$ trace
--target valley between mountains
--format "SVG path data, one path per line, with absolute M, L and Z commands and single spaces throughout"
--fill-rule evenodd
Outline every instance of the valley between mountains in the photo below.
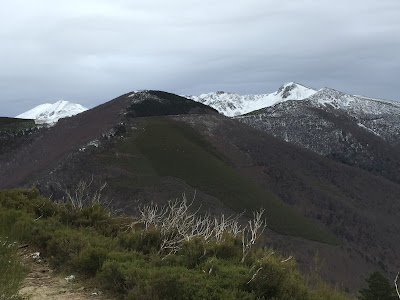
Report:
M 185 97 L 159 91 L 140 91 L 125 94 L 92 109 L 78 108 L 71 103 L 59 102 L 56 108 L 75 112 L 70 114 L 64 112 L 57 121 L 48 105 L 19 118 L 0 118 L 0 189 L 35 186 L 44 196 L 59 199 L 65 196 L 60 186 L 71 190 L 82 180 L 91 181 L 93 190 L 107 182 L 101 196 L 108 200 L 113 210 L 131 215 L 141 203 L 165 203 L 184 194 L 189 198 L 194 197 L 194 205 L 202 212 L 230 215 L 241 214 L 243 223 L 252 217 L 252 211 L 264 207 L 267 227 L 263 237 L 263 244 L 278 250 L 285 255 L 295 257 L 301 271 L 307 274 L 317 254 L 322 261 L 321 276 L 327 282 L 352 292 L 359 290 L 367 276 L 377 269 L 392 279 L 400 268 L 400 103 L 350 95 L 327 88 L 317 90 L 295 83 L 287 83 L 272 94 L 243 96 L 221 92 Z

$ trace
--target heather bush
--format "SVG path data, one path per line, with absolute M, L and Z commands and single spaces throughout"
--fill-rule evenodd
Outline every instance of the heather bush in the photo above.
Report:
M 267 299 L 309 299 L 308 287 L 303 282 L 303 278 L 297 269 L 293 259 L 286 259 L 272 252 L 270 254 L 264 255 L 252 266 L 252 277 L 248 283 L 250 289 L 255 292 L 255 297 L 263 297 Z
M 80 270 L 92 276 L 96 275 L 102 266 L 107 256 L 109 250 L 105 247 L 97 246 L 93 246 L 89 245 L 89 246 L 84 247 L 80 253 L 72 259 L 71 263 L 72 267 L 76 270 Z
M 0 300 L 17 299 L 17 293 L 21 285 L 25 275 L 25 271 L 21 263 L 17 253 L 17 248 L 14 243 L 7 238 L 0 235 Z
M 71 228 L 64 228 L 54 232 L 46 247 L 45 252 L 53 266 L 58 269 L 65 268 L 74 269 L 88 275 L 95 275 L 102 265 L 108 253 L 114 246 L 113 240 L 109 238 L 99 234 L 91 228 L 81 228 L 77 229 Z

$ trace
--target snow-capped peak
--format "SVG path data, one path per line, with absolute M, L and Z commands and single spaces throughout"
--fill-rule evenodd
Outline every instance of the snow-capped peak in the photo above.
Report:
M 59 119 L 72 116 L 80 113 L 87 110 L 87 108 L 79 104 L 77 104 L 67 101 L 63 100 L 59 100 L 53 104 L 48 103 L 39 105 L 28 111 L 17 116 L 15 118 L 30 119 L 34 119 L 37 124 L 41 124 L 45 123 L 48 124 L 52 124 L 56 123 Z
M 279 88 L 277 92 L 273 93 L 277 96 L 281 97 L 282 99 L 289 100 L 301 100 L 309 97 L 317 92 L 316 90 L 294 82 L 290 82 L 284 84 Z
M 227 116 L 235 116 L 243 114 L 289 100 L 302 100 L 309 97 L 317 92 L 316 90 L 293 82 L 283 84 L 276 92 L 270 94 L 250 95 L 242 95 L 220 91 L 208 93 L 209 94 L 202 94 L 198 96 L 184 96 L 193 100 L 210 106 L 216 109 L 221 113 Z

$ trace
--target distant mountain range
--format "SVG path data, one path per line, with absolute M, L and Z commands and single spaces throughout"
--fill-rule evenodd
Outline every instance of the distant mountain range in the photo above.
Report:
M 228 93 L 220 91 L 206 94 L 202 94 L 198 96 L 184 96 L 195 101 L 205 104 L 214 108 L 223 114 L 230 117 L 244 114 L 256 110 L 289 100 L 301 100 L 309 97 L 317 92 L 316 90 L 293 82 L 289 82 L 281 86 L 276 92 L 268 94 L 250 95 L 241 95 L 232 93 Z
M 328 88 L 315 89 L 295 82 L 284 83 L 276 92 L 268 94 L 256 94 L 242 95 L 221 91 L 204 94 L 197 96 L 183 96 L 198 102 L 202 103 L 214 108 L 224 115 L 232 117 L 246 114 L 263 108 L 270 107 L 292 100 L 309 100 L 320 107 L 331 106 L 338 109 L 344 109 L 357 114 L 364 113 L 372 114 L 389 113 L 397 112 L 400 107 L 400 102 L 350 95 Z
M 27 119 L 34 119 L 36 124 L 55 124 L 59 119 L 72 116 L 88 110 L 87 108 L 82 105 L 63 100 L 60 100 L 53 104 L 47 103 L 39 105 L 33 108 L 28 111 L 23 113 L 16 116 L 16 118 Z

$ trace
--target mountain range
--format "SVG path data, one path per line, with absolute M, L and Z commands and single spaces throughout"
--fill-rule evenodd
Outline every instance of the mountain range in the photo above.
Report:
M 398 103 L 348 95 L 329 89 L 314 90 L 294 83 L 285 84 L 276 93 L 263 95 L 273 105 L 232 118 L 217 112 L 229 108 L 228 116 L 242 113 L 259 102 L 259 97 L 249 97 L 251 104 L 236 96 L 224 106 L 216 97 L 212 108 L 207 101 L 197 101 L 160 91 L 144 91 L 127 93 L 99 106 L 68 118 L 61 119 L 52 127 L 37 127 L 33 121 L 7 118 L 2 118 L 0 124 L 0 188 L 27 187 L 34 185 L 45 195 L 58 199 L 64 197 L 60 185 L 73 191 L 82 179 L 92 183 L 92 187 L 108 182 L 102 195 L 110 200 L 115 210 L 131 214 L 140 202 L 153 202 L 163 203 L 184 193 L 197 196 L 195 201 L 201 210 L 216 213 L 235 214 L 243 212 L 244 222 L 260 206 L 266 208 L 268 231 L 265 236 L 265 243 L 289 255 L 294 254 L 301 269 L 307 273 L 316 253 L 325 260 L 320 274 L 330 282 L 357 291 L 369 273 L 377 269 L 392 277 L 399 268 L 400 246 L 399 231 L 400 195 L 398 140 L 396 129 L 398 122 Z
M 301 100 L 309 97 L 317 92 L 316 90 L 293 82 L 289 82 L 281 86 L 276 92 L 268 94 L 250 95 L 242 95 L 220 91 L 206 94 L 202 94 L 198 96 L 183 96 L 198 102 L 202 103 L 214 108 L 223 114 L 230 117 L 244 114 L 256 110 L 289 100 Z

